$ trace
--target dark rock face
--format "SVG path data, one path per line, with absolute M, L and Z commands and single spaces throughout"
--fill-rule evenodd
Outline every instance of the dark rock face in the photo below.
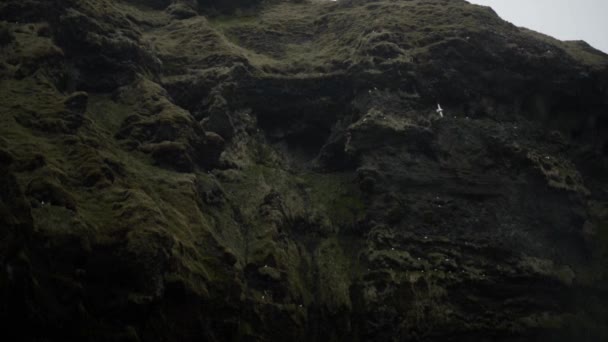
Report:
M 200 8 L 205 11 L 210 11 L 218 13 L 231 13 L 239 9 L 245 9 L 253 7 L 261 3 L 263 1 L 261 0 L 202 0 L 196 0 Z
M 8 324 L 0 336 L 13 341 L 223 341 L 227 340 L 302 341 L 352 340 L 357 341 L 598 341 L 607 340 L 608 255 L 608 56 L 581 42 L 563 42 L 505 23 L 492 10 L 459 1 L 160 1 L 70 1 L 4 0 L 0 6 L 0 199 L 0 320 Z M 440 103 L 445 117 L 435 112 Z
M 0 27 L 0 46 L 5 46 L 9 44 L 14 40 L 14 36 L 13 34 L 6 24 L 2 24 Z
M 5 335 L 8 339 L 18 337 L 14 324 L 26 322 L 32 308 L 26 305 L 32 285 L 28 278 L 30 269 L 27 260 L 20 256 L 27 242 L 33 231 L 33 223 L 29 208 L 13 174 L 7 168 L 12 162 L 12 157 L 5 150 L 0 150 L 0 201 L 0 235 L 1 239 L 0 250 L 0 263 L 3 267 L 0 271 L 0 286 L 2 303 L 0 313 L 0 318 L 6 324 Z
M 137 5 L 148 6 L 155 9 L 164 9 L 169 6 L 172 2 L 171 0 L 127 0 L 127 2 L 132 3 Z

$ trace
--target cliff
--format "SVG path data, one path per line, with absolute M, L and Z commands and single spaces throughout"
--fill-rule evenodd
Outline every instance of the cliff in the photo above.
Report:
M 582 42 L 563 42 L 504 22 L 490 9 L 458 0 L 223 1 L 215 0 L 3 0 L 0 4 L 0 315 L 3 341 L 470 341 L 599 341 L 608 339 L 608 182 L 608 56 Z M 441 104 L 443 119 L 435 110 Z

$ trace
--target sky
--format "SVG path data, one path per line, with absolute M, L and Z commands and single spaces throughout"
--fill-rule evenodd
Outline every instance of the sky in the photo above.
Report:
M 468 0 L 469 2 L 492 7 L 499 16 L 517 26 L 521 26 L 552 36 L 561 40 L 583 40 L 599 50 L 608 53 L 608 0 Z

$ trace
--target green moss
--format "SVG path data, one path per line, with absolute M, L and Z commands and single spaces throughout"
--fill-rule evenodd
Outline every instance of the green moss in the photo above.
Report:
M 38 234 L 49 238 L 51 247 L 120 254 L 119 259 L 150 278 L 163 278 L 167 287 L 181 288 L 197 297 L 219 303 L 218 320 L 233 314 L 225 297 L 235 296 L 262 321 L 239 322 L 240 336 L 263 340 L 260 326 L 273 326 L 262 317 L 287 317 L 304 328 L 308 318 L 314 320 L 327 311 L 342 319 L 350 313 L 353 281 L 370 281 L 400 287 L 394 297 L 403 325 L 417 331 L 428 317 L 449 318 L 444 272 L 403 271 L 423 265 L 406 252 L 377 250 L 362 257 L 362 253 L 379 241 L 390 240 L 431 257 L 426 248 L 440 245 L 387 236 L 370 242 L 365 234 L 349 234 L 348 230 L 366 218 L 369 203 L 350 173 L 316 173 L 304 168 L 295 171 L 277 150 L 261 138 L 246 138 L 252 127 L 239 126 L 234 141 L 227 143 L 235 150 L 231 168 L 206 172 L 187 160 L 182 172 L 170 171 L 180 157 L 190 158 L 192 139 L 204 133 L 186 110 L 178 108 L 180 92 L 191 93 L 194 108 L 212 91 L 222 91 L 226 79 L 238 91 L 242 79 L 236 71 L 249 73 L 245 82 L 275 80 L 295 94 L 309 85 L 321 87 L 335 75 L 362 67 L 367 75 L 387 75 L 380 67 L 409 64 L 417 54 L 424 54 L 439 43 L 464 41 L 467 35 L 482 34 L 498 28 L 513 36 L 519 31 L 495 19 L 489 9 L 464 7 L 462 2 L 429 1 L 319 2 L 303 6 L 285 2 L 270 6 L 258 14 L 172 20 L 162 11 L 131 7 L 128 2 L 92 1 L 81 4 L 100 16 L 100 25 L 117 19 L 125 28 L 119 36 L 149 42 L 163 63 L 164 83 L 174 99 L 169 96 L 155 75 L 146 75 L 110 94 L 89 94 L 88 108 L 80 125 L 74 128 L 66 120 L 65 99 L 53 77 L 46 76 L 67 58 L 49 39 L 24 31 L 16 32 L 7 49 L 12 60 L 2 61 L 7 76 L 20 70 L 19 79 L 7 79 L 0 83 L 0 143 L 14 158 L 20 184 L 31 185 L 30 202 L 52 198 L 52 204 L 32 210 Z M 128 289 L 128 299 L 138 305 L 150 303 L 150 294 Z M 606 255 L 608 223 L 599 226 L 597 243 Z M 398 267 L 366 273 L 367 262 L 387 263 Z M 263 302 L 258 301 L 264 286 L 283 293 Z M 208 189 L 221 189 L 218 201 L 210 201 L 205 196 Z M 31 167 L 20 167 L 41 154 L 43 160 Z M 568 284 L 572 274 L 566 268 L 561 276 Z M 254 284 L 258 276 L 272 284 Z M 394 212 L 395 223 L 404 215 Z M 121 282 L 112 278 L 108 288 Z M 191 314 L 181 312 L 169 319 Z M 451 251 L 460 248 L 444 243 Z M 264 262 L 272 265 L 259 271 Z M 130 136 L 130 128 L 140 135 Z M 532 327 L 542 324 L 532 319 Z M 201 317 L 198 311 L 188 317 Z
M 239 27 L 258 24 L 259 20 L 259 17 L 251 15 L 249 16 L 238 16 L 232 15 L 230 16 L 222 15 L 220 16 L 213 17 L 209 19 L 209 23 L 214 27 L 221 30 L 225 30 L 234 27 Z
M 582 63 L 597 69 L 605 68 L 608 64 L 606 60 L 605 54 L 600 51 L 596 50 L 583 41 L 561 41 L 547 35 L 527 29 L 522 28 L 523 31 L 541 41 L 545 42 L 563 49 L 569 56 Z
M 133 110 L 129 106 L 113 101 L 111 95 L 94 94 L 89 97 L 88 111 L 95 119 L 95 124 L 108 136 L 113 136 L 119 129 L 127 117 L 133 114 Z
M 363 200 L 363 195 L 355 184 L 349 179 L 353 175 L 327 174 L 306 174 L 301 176 L 306 182 L 306 186 L 309 186 L 309 194 L 312 204 L 321 212 L 328 216 L 335 226 L 351 226 L 355 224 L 360 220 L 364 218 L 366 207 Z
M 319 301 L 328 306 L 330 310 L 334 313 L 351 309 L 350 291 L 352 271 L 351 268 L 351 259 L 344 254 L 339 243 L 336 239 L 328 239 L 321 243 L 316 253 L 315 258 L 319 270 L 318 289 Z

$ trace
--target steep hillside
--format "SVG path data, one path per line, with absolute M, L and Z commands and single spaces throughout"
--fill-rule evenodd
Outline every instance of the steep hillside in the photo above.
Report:
M 221 1 L 217 0 L 3 0 L 0 4 L 0 303 L 1 339 L 9 341 L 605 341 L 608 335 L 608 204 L 608 56 L 582 42 L 563 42 L 504 22 L 490 9 L 458 0 Z M 439 103 L 444 117 L 435 112 Z

